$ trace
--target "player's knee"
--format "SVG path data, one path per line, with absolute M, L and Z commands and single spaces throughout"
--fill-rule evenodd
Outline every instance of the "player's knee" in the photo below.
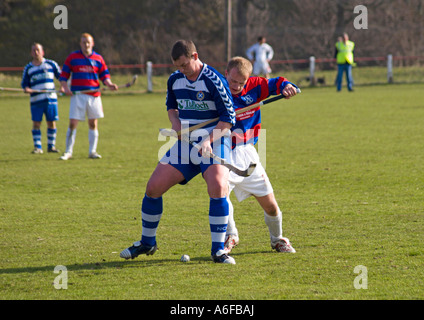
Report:
M 226 183 L 222 183 L 222 180 L 219 180 L 211 182 L 208 185 L 208 193 L 211 198 L 222 198 L 227 196 L 228 194 L 228 186 Z
M 266 214 L 268 214 L 270 216 L 276 216 L 278 215 L 280 210 L 279 209 L 278 205 L 274 203 L 270 203 L 262 206 Z
M 152 198 L 157 198 L 161 196 L 162 196 L 163 192 L 161 190 L 160 185 L 157 181 L 153 180 L 149 180 L 146 187 L 146 195 Z
M 41 122 L 35 121 L 33 121 L 33 130 L 40 130 L 41 126 Z
M 70 119 L 69 126 L 70 129 L 73 130 L 77 128 L 78 124 L 78 120 L 74 119 Z

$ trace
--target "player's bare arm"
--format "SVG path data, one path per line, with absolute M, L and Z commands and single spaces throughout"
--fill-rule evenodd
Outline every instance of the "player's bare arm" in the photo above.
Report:
M 111 80 L 112 79 L 108 78 L 104 81 L 104 83 L 110 90 L 117 91 L 118 89 L 118 85 L 114 84 Z
M 179 114 L 178 109 L 169 109 L 168 112 L 168 117 L 171 123 L 172 127 L 172 129 L 176 132 L 180 132 L 181 130 L 181 122 L 179 118 Z

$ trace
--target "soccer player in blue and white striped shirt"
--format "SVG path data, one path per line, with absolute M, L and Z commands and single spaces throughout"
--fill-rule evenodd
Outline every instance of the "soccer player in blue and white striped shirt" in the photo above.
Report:
M 168 81 L 168 87 L 166 103 L 169 119 L 172 125 L 172 129 L 178 132 L 186 125 L 191 126 L 211 119 L 220 118 L 216 122 L 203 129 L 194 130 L 188 139 L 199 144 L 202 155 L 212 151 L 221 158 L 225 158 L 229 161 L 231 146 L 230 129 L 235 123 L 235 115 L 231 93 L 226 79 L 213 68 L 200 61 L 195 45 L 190 41 L 180 40 L 175 43 L 171 54 L 174 66 L 179 70 L 171 75 Z M 163 210 L 162 195 L 172 187 L 178 184 L 185 184 L 201 172 L 206 183 L 210 199 L 209 206 L 209 219 L 212 243 L 211 248 L 211 256 L 214 262 L 221 263 L 235 264 L 234 259 L 228 255 L 224 249 L 225 235 L 228 222 L 229 208 L 227 199 L 228 189 L 228 169 L 219 163 L 212 161 L 208 157 L 199 155 L 198 149 L 194 147 L 183 138 L 177 141 L 164 157 L 159 162 L 155 170 L 147 183 L 145 195 L 142 204 L 142 231 L 141 240 L 134 243 L 134 245 L 122 251 L 120 257 L 127 259 L 133 259 L 141 254 L 151 255 L 157 250 L 156 233 Z
M 44 50 L 42 45 L 38 43 L 34 43 L 31 48 L 32 61 L 25 66 L 21 85 L 25 92 L 30 94 L 30 101 L 33 126 L 32 133 L 34 144 L 34 149 L 32 153 L 40 154 L 43 153 L 41 139 L 41 130 L 40 130 L 43 114 L 45 114 L 47 125 L 48 152 L 52 152 L 57 153 L 58 151 L 55 147 L 57 129 L 56 128 L 56 123 L 59 119 L 57 97 L 55 90 L 54 78 L 59 79 L 61 69 L 55 61 L 44 58 Z M 40 91 L 48 91 L 46 92 L 38 92 Z

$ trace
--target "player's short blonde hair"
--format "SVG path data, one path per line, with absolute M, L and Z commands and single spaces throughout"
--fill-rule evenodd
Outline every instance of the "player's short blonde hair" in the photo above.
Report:
M 94 42 L 94 37 L 89 33 L 82 33 L 80 37 L 80 39 L 85 38 L 91 38 Z
M 245 76 L 249 76 L 251 75 L 253 71 L 253 67 L 251 62 L 247 59 L 240 56 L 236 56 L 236 57 L 231 58 L 227 65 L 226 71 L 229 73 L 232 69 L 236 68 L 237 72 L 242 75 Z

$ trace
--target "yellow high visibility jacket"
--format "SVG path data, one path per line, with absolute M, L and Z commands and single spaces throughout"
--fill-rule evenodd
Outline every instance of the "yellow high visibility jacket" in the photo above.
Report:
M 351 41 L 348 40 L 346 44 L 343 42 L 337 42 L 336 44 L 337 54 L 336 58 L 337 62 L 337 64 L 343 64 L 347 63 L 349 64 L 353 64 L 354 60 L 353 51 L 354 51 L 355 43 Z

